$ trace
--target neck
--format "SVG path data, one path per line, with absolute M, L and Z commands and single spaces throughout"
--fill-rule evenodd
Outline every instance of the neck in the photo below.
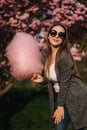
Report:
M 55 48 L 56 47 L 51 47 L 52 51 L 51 63 L 54 63 L 55 61 L 56 54 L 58 49 L 59 49 L 59 47 Z
M 51 46 L 53 56 L 54 55 L 55 55 L 57 51 L 59 48 L 60 47 L 55 47 Z

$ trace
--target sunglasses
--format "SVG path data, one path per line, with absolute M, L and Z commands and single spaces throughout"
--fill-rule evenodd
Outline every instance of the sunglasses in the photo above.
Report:
M 66 36 L 64 32 L 59 32 L 59 33 L 55 30 L 50 30 L 49 34 L 53 37 L 57 36 L 56 35 L 60 38 L 65 38 L 65 36 Z

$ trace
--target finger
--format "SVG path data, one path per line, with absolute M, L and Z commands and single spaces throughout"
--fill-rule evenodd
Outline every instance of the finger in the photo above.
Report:
M 61 116 L 57 116 L 59 117 L 55 117 L 55 123 L 57 123 L 61 122 L 62 119 Z
M 56 117 L 55 113 L 52 118 L 55 118 Z
M 57 124 L 61 122 L 61 119 L 57 120 L 56 119 L 55 124 Z
M 53 118 L 55 118 L 54 114 L 52 117 Z
M 34 80 L 34 77 L 32 77 L 31 80 Z
M 62 114 L 61 119 L 64 119 L 64 115 L 63 116 Z
M 35 74 L 33 74 L 31 80 L 33 80 L 37 78 L 37 75 Z

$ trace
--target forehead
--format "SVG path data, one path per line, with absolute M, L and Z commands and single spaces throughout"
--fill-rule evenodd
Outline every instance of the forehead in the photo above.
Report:
M 59 26 L 55 26 L 51 29 L 53 30 L 56 30 L 58 32 L 65 32 L 65 29 L 63 27 Z

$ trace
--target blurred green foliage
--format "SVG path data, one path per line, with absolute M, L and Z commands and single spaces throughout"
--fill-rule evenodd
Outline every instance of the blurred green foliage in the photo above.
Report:
M 47 86 L 43 86 L 39 84 L 35 84 L 31 82 L 28 80 L 20 82 L 16 81 L 13 88 L 7 93 L 0 98 L 0 130 L 45 130 L 43 129 L 49 130 L 53 130 L 53 128 L 51 122 L 50 110 L 49 106 L 49 102 Z M 69 124 L 68 130 L 71 130 L 71 124 Z
M 31 129 L 31 130 L 36 127 L 37 129 L 41 127 L 39 126 L 46 127 L 51 127 L 50 119 L 50 115 L 49 104 L 48 97 L 47 86 L 42 87 L 42 86 L 38 84 L 39 85 L 34 84 L 29 81 L 18 82 L 18 81 L 14 84 L 14 88 L 13 88 L 7 93 L 0 98 L 0 130 L 26 130 Z
M 24 130 L 26 129 L 27 130 L 32 128 L 32 126 L 38 128 L 45 125 L 50 124 L 50 115 L 48 107 L 49 109 L 49 107 L 47 98 L 43 96 L 39 97 L 41 98 L 34 99 L 29 102 L 20 112 L 18 112 L 14 115 L 13 116 L 11 119 L 11 122 L 12 130 L 20 130 L 18 129 Z
M 87 83 L 87 57 L 85 57 L 81 60 L 83 61 L 77 62 L 76 62 L 79 73 L 84 82 Z
M 80 45 L 83 50 L 87 51 L 87 32 L 85 32 L 83 37 L 78 41 L 78 45 L 79 43 Z

